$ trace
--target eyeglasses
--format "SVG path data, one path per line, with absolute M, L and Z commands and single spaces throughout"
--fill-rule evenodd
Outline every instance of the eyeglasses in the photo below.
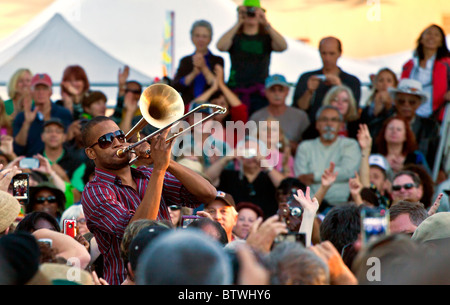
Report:
M 99 138 L 97 142 L 87 148 L 91 148 L 97 144 L 98 144 L 100 148 L 105 149 L 111 146 L 115 138 L 121 143 L 125 143 L 126 141 L 125 135 L 123 131 L 121 130 L 117 130 L 117 131 L 110 133 L 108 133 L 100 137 Z
M 48 197 L 40 197 L 36 198 L 36 203 L 41 204 L 45 203 L 46 200 L 49 203 L 56 203 L 57 201 L 55 196 L 50 196 Z
M 408 184 L 400 185 L 393 185 L 392 188 L 394 191 L 400 191 L 403 187 L 406 190 L 408 190 L 416 186 L 415 184 L 411 183 L 406 183 Z
M 332 118 L 322 117 L 320 117 L 316 120 L 320 122 L 325 122 L 325 123 L 327 122 L 338 123 L 342 121 L 340 119 L 336 117 Z
M 169 209 L 172 210 L 177 210 L 181 209 L 181 207 L 176 205 L 173 205 L 169 206 Z

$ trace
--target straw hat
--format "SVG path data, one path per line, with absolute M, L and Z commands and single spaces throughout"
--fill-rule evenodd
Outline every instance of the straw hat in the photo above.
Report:
M 20 204 L 17 199 L 10 194 L 4 191 L 0 191 L 0 233 L 5 231 L 15 220 L 19 214 L 21 209 Z

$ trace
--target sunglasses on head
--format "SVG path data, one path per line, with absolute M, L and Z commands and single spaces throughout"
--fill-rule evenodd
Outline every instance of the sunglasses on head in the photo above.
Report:
M 400 191 L 403 187 L 406 190 L 408 190 L 416 186 L 414 185 L 416 184 L 410 183 L 406 183 L 408 184 L 400 185 L 393 185 L 392 188 L 394 191 Z
M 105 149 L 111 146 L 115 138 L 121 143 L 125 143 L 126 141 L 125 135 L 123 131 L 121 130 L 117 130 L 117 131 L 105 134 L 100 137 L 99 138 L 97 142 L 87 148 L 91 148 L 97 144 L 98 144 L 100 148 Z
M 49 203 L 56 203 L 57 201 L 55 196 L 50 196 L 48 197 L 40 197 L 36 198 L 36 203 L 41 204 L 45 203 L 46 200 Z

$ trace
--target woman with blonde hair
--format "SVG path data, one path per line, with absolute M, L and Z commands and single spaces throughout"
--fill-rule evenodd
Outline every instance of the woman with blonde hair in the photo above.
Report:
M 344 118 L 344 123 L 342 129 L 339 133 L 339 135 L 357 139 L 356 138 L 357 132 L 359 127 L 359 123 L 360 115 L 358 111 L 357 104 L 351 89 L 348 86 L 342 85 L 332 87 L 329 91 L 328 91 L 323 100 L 323 105 L 330 105 L 336 107 Z
M 0 97 L 0 137 L 3 135 L 7 135 L 12 136 L 12 120 L 11 116 L 7 114 L 5 104 L 5 103 Z
M 21 112 L 23 109 L 23 99 L 27 98 L 31 99 L 31 80 L 33 76 L 32 72 L 26 68 L 23 68 L 16 70 L 10 79 L 7 86 L 8 94 L 10 99 L 4 102 L 5 106 L 5 110 L 7 115 L 11 116 L 11 119 L 14 119 L 17 113 Z

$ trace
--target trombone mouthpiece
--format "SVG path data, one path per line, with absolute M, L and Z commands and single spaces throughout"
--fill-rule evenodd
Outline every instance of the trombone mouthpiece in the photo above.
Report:
M 118 157 L 122 157 L 126 154 L 125 153 L 124 149 L 119 149 L 116 153 L 116 154 Z

